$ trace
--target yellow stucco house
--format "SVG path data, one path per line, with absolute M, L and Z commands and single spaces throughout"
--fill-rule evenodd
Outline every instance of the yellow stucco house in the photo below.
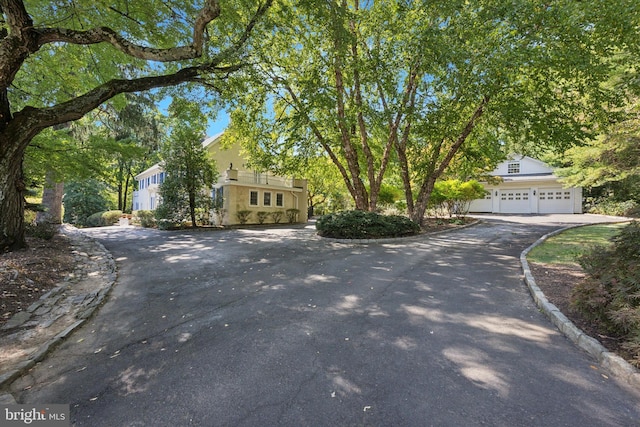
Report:
M 254 224 L 262 223 L 266 224 L 279 222 L 285 223 L 290 221 L 290 215 L 294 222 L 303 223 L 307 222 L 307 181 L 304 179 L 276 176 L 268 172 L 257 172 L 246 167 L 246 159 L 242 156 L 239 144 L 235 144 L 228 148 L 220 146 L 223 133 L 204 139 L 202 145 L 216 162 L 219 178 L 210 191 L 211 196 L 221 208 L 212 214 L 211 222 L 219 225 Z M 154 210 L 161 201 L 159 190 L 165 176 L 161 164 L 156 164 L 136 176 L 137 188 L 133 197 L 133 211 L 142 210 Z

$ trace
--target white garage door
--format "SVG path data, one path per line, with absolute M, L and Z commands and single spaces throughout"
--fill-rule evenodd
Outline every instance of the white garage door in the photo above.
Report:
M 530 189 L 518 189 L 500 190 L 500 213 L 531 213 L 530 200 Z
M 490 192 L 485 195 L 485 198 L 473 200 L 470 204 L 469 211 L 472 212 L 492 212 L 493 207 L 492 203 L 492 192 Z
M 558 187 L 556 188 L 542 188 L 538 190 L 539 210 L 540 213 L 573 213 L 573 206 L 570 189 L 565 189 Z

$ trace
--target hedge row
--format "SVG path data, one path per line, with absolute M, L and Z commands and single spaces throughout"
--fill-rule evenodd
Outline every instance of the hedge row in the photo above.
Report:
M 343 239 L 369 239 L 415 235 L 420 232 L 420 226 L 406 217 L 397 215 L 391 215 L 387 216 L 372 212 L 358 211 L 347 211 L 343 212 L 325 215 L 317 219 L 316 227 L 318 234 L 324 237 L 329 237 Z

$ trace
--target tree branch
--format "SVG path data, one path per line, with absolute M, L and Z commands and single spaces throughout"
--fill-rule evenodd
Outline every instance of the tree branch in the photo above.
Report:
M 61 28 L 38 28 L 34 30 L 38 36 L 38 48 L 49 43 L 60 42 L 81 45 L 87 45 L 101 43 L 108 43 L 120 51 L 128 55 L 139 59 L 163 62 L 168 62 L 198 58 L 202 55 L 204 40 L 204 34 L 206 26 L 220 15 L 220 6 L 217 0 L 207 0 L 198 15 L 195 21 L 192 44 L 185 46 L 180 46 L 162 49 L 142 46 L 132 43 L 108 27 L 100 27 L 83 31 Z

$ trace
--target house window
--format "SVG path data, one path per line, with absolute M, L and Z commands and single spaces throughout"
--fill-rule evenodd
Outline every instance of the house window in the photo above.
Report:
M 138 181 L 139 186 L 139 190 L 141 190 L 145 188 L 145 184 L 144 186 L 145 181 L 143 180 L 139 180 L 141 181 Z
M 223 203 L 223 198 L 224 192 L 223 187 L 218 187 L 216 188 L 212 188 L 211 195 L 212 198 L 214 202 L 214 205 L 221 207 Z
M 155 197 L 151 197 L 150 200 L 150 210 L 154 210 L 155 208 Z
M 507 168 L 507 173 L 510 174 L 516 174 L 520 173 L 520 163 L 518 162 L 509 162 Z
M 264 192 L 263 195 L 263 206 L 271 206 L 271 192 Z
M 283 193 L 276 193 L 276 206 L 279 207 L 283 207 L 284 205 L 284 198 Z
M 159 184 L 162 184 L 164 182 L 165 178 L 165 172 L 161 172 L 159 175 Z
M 151 178 L 151 184 L 157 184 L 157 174 L 154 174 Z
M 146 180 L 146 187 L 149 187 L 150 183 L 150 177 L 147 177 Z
M 258 206 L 258 191 L 250 191 L 250 200 L 249 202 L 250 206 Z

